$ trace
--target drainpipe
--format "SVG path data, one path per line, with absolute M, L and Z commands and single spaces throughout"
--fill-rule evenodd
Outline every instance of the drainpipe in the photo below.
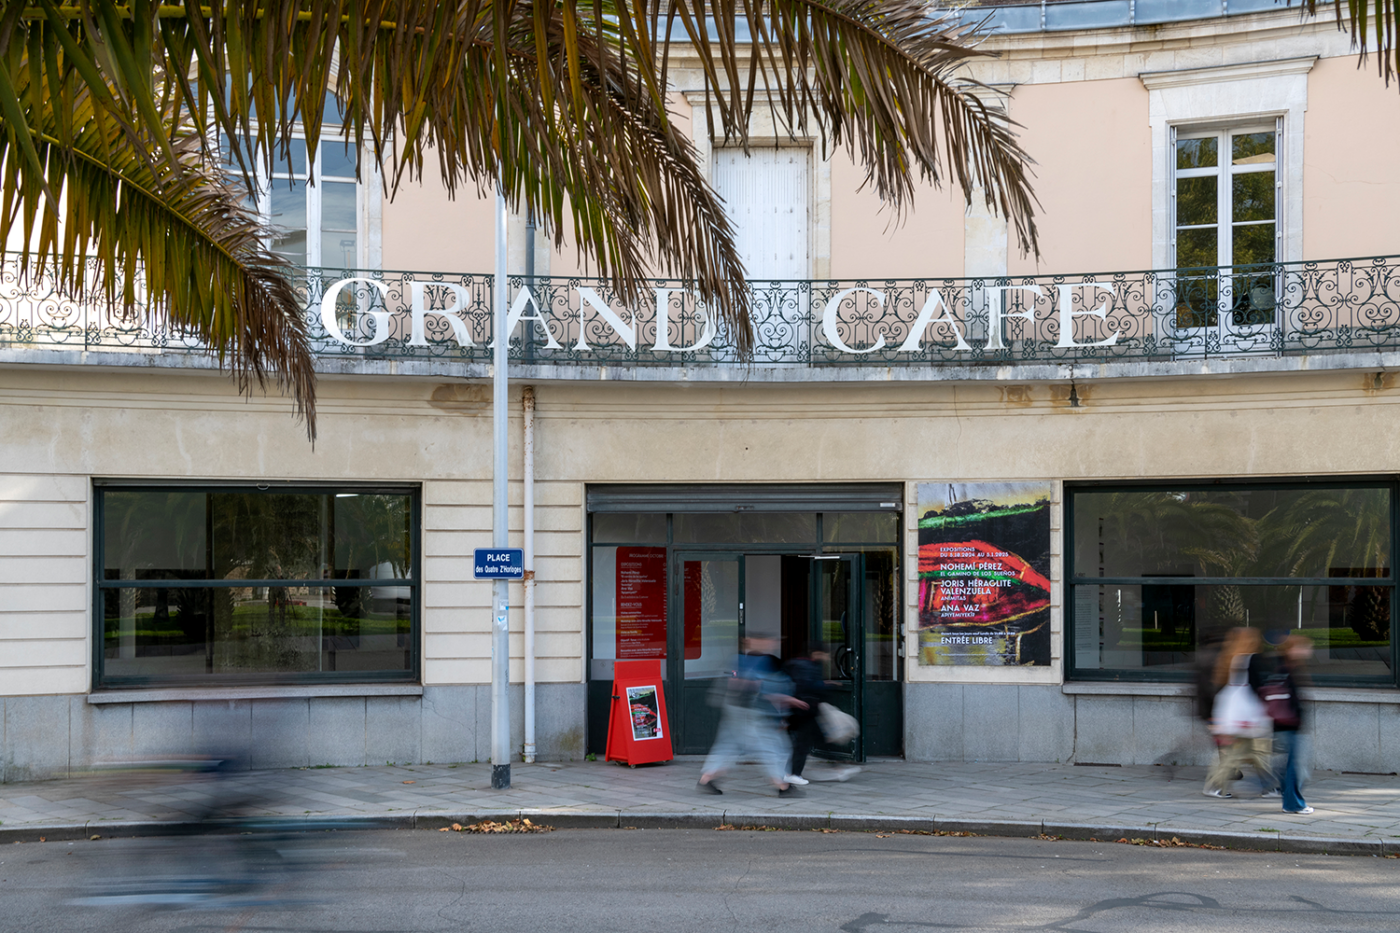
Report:
M 535 762 L 535 657 L 534 530 L 534 414 L 535 402 L 533 386 L 525 386 L 522 393 L 524 442 L 523 486 L 524 536 L 523 558 L 524 566 L 524 741 L 523 760 L 527 763 Z

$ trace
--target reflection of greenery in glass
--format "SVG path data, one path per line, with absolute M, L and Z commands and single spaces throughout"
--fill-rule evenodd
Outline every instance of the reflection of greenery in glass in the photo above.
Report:
M 386 654 L 383 645 L 365 652 L 362 639 L 392 635 L 396 641 L 410 634 L 412 590 L 387 582 L 412 578 L 411 497 L 403 494 L 298 492 L 115 490 L 103 494 L 104 580 L 280 581 L 267 586 L 103 588 L 105 653 L 112 676 L 144 675 L 157 668 L 181 675 L 336 670 L 336 654 L 349 652 L 346 669 L 400 671 L 409 663 L 401 645 Z M 382 581 L 373 586 L 321 584 L 330 580 Z
M 1096 599 L 1104 627 L 1103 668 L 1129 668 L 1185 664 L 1187 653 L 1212 634 L 1242 624 L 1265 630 L 1301 631 L 1316 640 L 1320 649 L 1337 649 L 1317 662 L 1365 678 L 1389 669 L 1392 585 L 1363 585 L 1358 581 L 1391 575 L 1390 489 L 1320 487 L 1300 489 L 1200 489 L 1075 493 L 1073 502 L 1075 579 L 1081 581 L 1097 577 L 1125 580 L 1098 588 Z M 1300 581 L 1290 584 L 1263 582 L 1282 578 Z M 1093 624 L 1093 618 L 1077 617 L 1076 624 Z M 1223 582 L 1202 584 L 1200 578 L 1215 578 Z M 1152 582 L 1127 583 L 1140 578 L 1158 578 Z
M 1235 174 L 1232 179 L 1232 218 L 1234 222 L 1260 221 L 1270 221 L 1274 219 L 1275 194 L 1274 174 L 1270 172 L 1250 172 Z M 1201 179 L 1189 179 L 1196 182 Z
M 1205 138 L 1177 140 L 1177 169 L 1187 169 L 1217 166 L 1218 150 L 1217 138 L 1213 136 Z
M 1328 578 L 1336 568 L 1358 568 L 1354 576 L 1370 576 L 1389 565 L 1390 491 L 1385 488 L 1319 488 L 1315 489 L 1191 490 L 1084 492 L 1074 494 L 1076 531 L 1075 576 L 1133 577 L 1190 575 L 1195 576 Z
M 203 493 L 172 491 L 112 492 L 104 494 L 103 532 L 105 579 L 200 578 L 205 567 L 205 497 Z
M 1232 163 L 1236 165 L 1274 162 L 1275 144 L 1275 132 L 1270 131 L 1258 133 L 1236 134 L 1231 135 Z
M 1216 223 L 1218 215 L 1217 177 L 1212 175 L 1201 177 L 1191 177 L 1179 179 L 1177 183 L 1177 225 L 1181 227 Z M 1217 265 L 1213 256 L 1209 261 L 1198 265 Z

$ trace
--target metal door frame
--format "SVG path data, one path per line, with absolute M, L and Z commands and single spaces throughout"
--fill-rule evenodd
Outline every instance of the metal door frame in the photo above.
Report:
M 853 646 L 854 659 L 851 681 L 852 705 L 851 713 L 860 725 L 861 731 L 855 739 L 851 754 L 824 752 L 840 760 L 865 761 L 865 722 L 863 716 L 865 680 L 865 627 L 863 591 L 864 583 L 864 554 L 859 552 L 837 552 L 808 555 L 812 569 L 809 580 L 809 623 L 814 630 L 821 620 L 821 576 L 819 564 L 826 561 L 839 561 L 845 565 L 848 576 L 847 613 L 848 636 Z M 832 651 L 832 664 L 837 661 Z

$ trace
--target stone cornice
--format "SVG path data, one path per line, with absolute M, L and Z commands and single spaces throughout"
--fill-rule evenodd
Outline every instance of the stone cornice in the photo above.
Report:
M 1291 75 L 1304 74 L 1310 71 L 1317 61 L 1319 56 L 1314 55 L 1294 58 L 1168 71 L 1143 72 L 1137 76 L 1149 91 L 1171 88 L 1262 78 L 1273 78 Z

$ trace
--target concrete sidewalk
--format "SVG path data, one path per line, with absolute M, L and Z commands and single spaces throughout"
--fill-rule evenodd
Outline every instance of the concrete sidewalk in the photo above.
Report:
M 330 818 L 384 826 L 439 826 L 473 818 L 527 815 L 557 826 L 712 826 L 728 823 L 794 828 L 915 829 L 1010 835 L 1058 835 L 1070 838 L 1171 838 L 1234 847 L 1381 855 L 1400 853 L 1400 777 L 1316 772 L 1305 793 L 1314 815 L 1283 814 L 1279 800 L 1256 797 L 1245 781 L 1237 782 L 1235 800 L 1202 797 L 1203 768 L 1077 766 L 1064 764 L 872 762 L 847 783 L 811 783 L 802 797 L 778 798 L 753 767 L 740 766 L 722 782 L 723 796 L 697 794 L 698 758 L 632 769 L 604 762 L 514 764 L 511 790 L 492 791 L 489 764 L 385 766 L 238 772 L 216 780 L 187 775 L 101 773 L 64 781 L 0 785 L 0 842 L 159 832 L 173 823 L 202 818 L 219 799 L 250 799 L 254 813 L 303 820 Z

